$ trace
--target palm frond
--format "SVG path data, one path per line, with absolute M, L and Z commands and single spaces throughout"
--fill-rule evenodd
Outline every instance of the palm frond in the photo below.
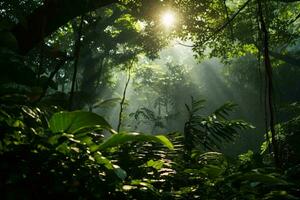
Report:
M 190 146 L 185 148 L 189 150 L 189 151 L 194 148 L 201 148 L 205 150 L 220 150 L 222 142 L 233 142 L 235 138 L 239 133 L 239 131 L 250 128 L 254 128 L 250 124 L 244 121 L 240 120 L 232 120 L 228 119 L 229 114 L 233 111 L 236 105 L 230 102 L 224 104 L 207 116 L 202 116 L 199 112 L 203 107 L 204 100 L 200 100 L 196 101 L 192 98 L 191 106 L 186 105 L 187 110 L 189 114 L 189 118 L 185 125 L 185 145 Z

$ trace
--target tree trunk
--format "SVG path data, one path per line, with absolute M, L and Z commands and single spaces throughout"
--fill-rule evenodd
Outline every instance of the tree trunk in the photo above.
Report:
M 123 93 L 122 99 L 120 103 L 119 121 L 117 128 L 117 132 L 119 132 L 122 124 L 122 116 L 124 108 L 124 104 L 125 102 L 127 89 L 131 78 L 131 74 L 132 62 L 131 65 L 129 69 L 128 70 L 128 76 L 125 86 Z
M 257 0 L 258 6 L 258 12 L 260 23 L 263 42 L 262 40 L 263 46 L 263 53 L 265 69 L 266 76 L 267 102 L 269 117 L 268 125 L 271 133 L 272 147 L 274 155 L 274 160 L 277 167 L 280 167 L 281 165 L 279 154 L 278 143 L 277 143 L 275 127 L 274 111 L 273 92 L 272 67 L 269 54 L 269 40 L 268 31 L 265 22 L 263 14 L 261 0 Z
M 71 88 L 69 100 L 69 110 L 72 110 L 73 108 L 73 102 L 75 87 L 76 80 L 78 68 L 79 54 L 80 54 L 81 42 L 82 33 L 83 23 L 83 16 L 81 16 L 81 19 L 80 24 L 78 30 L 77 40 L 75 41 L 74 54 L 74 70 L 72 79 L 72 83 Z

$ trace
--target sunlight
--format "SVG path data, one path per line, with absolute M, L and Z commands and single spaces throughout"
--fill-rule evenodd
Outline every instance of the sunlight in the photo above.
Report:
M 144 31 L 147 25 L 148 24 L 144 21 L 138 20 L 135 25 L 136 28 L 138 32 L 140 32 Z
M 170 27 L 174 26 L 176 19 L 175 19 L 176 17 L 174 13 L 170 11 L 165 12 L 162 16 L 161 21 L 161 22 L 166 28 L 170 28 Z

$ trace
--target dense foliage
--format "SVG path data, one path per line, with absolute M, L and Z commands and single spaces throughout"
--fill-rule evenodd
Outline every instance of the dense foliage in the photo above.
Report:
M 211 200 L 300 199 L 300 125 L 299 58 L 300 2 L 296 0 L 150 0 L 13 0 L 0 2 L 0 199 L 154 199 L 206 199 Z M 166 11 L 175 13 L 176 21 L 169 12 L 166 21 L 161 22 Z M 163 24 L 173 20 L 176 24 Z M 237 105 L 227 100 L 234 100 Z

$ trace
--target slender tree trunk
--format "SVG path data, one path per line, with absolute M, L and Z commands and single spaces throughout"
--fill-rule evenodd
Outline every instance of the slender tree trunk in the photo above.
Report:
M 167 116 L 169 111 L 168 110 L 168 102 L 169 101 L 165 100 L 165 108 L 166 114 Z
M 259 98 L 261 106 L 263 106 L 264 112 L 265 132 L 265 136 L 267 141 L 268 147 L 267 146 L 269 154 L 273 153 L 272 152 L 271 145 L 270 146 L 271 143 L 268 132 L 268 114 L 267 95 L 267 84 L 268 86 L 267 79 L 267 75 L 265 72 L 263 78 L 263 73 L 261 69 L 262 65 L 261 64 L 261 57 L 263 50 L 263 48 L 261 44 L 263 40 L 260 28 L 260 18 L 259 14 L 256 17 L 257 27 L 259 31 L 258 30 L 257 38 L 257 42 L 256 46 L 258 50 L 257 60 L 258 62 L 258 70 L 260 81 L 260 93 L 259 91 L 260 96 Z M 256 12 L 259 13 L 258 9 L 258 6 Z
M 43 38 L 40 45 L 40 50 L 39 54 L 40 52 L 39 59 L 39 65 L 37 67 L 37 79 L 39 84 L 40 84 L 41 70 L 43 66 L 44 61 L 45 45 L 44 37 L 45 33 L 45 29 L 47 24 L 47 20 L 44 15 L 41 20 L 42 20 L 41 28 L 40 33 L 41 31 L 41 35 Z
M 97 73 L 98 75 L 96 86 L 96 91 L 100 85 L 101 79 L 102 79 L 103 71 L 105 63 L 105 55 L 101 58 L 100 63 L 100 67 Z
M 122 116 L 124 108 L 124 105 L 126 97 L 127 90 L 131 77 L 131 69 L 133 64 L 133 60 L 131 64 L 131 65 L 128 70 L 128 76 L 125 86 L 123 93 L 122 99 L 120 103 L 120 104 L 119 120 L 118 120 L 119 122 L 117 128 L 118 133 L 120 130 L 120 128 L 122 124 Z
M 263 46 L 263 54 L 264 58 L 265 70 L 267 82 L 266 86 L 267 92 L 267 104 L 269 116 L 269 126 L 271 134 L 272 143 L 272 147 L 274 155 L 274 160 L 277 167 L 281 167 L 281 163 L 280 161 L 278 145 L 276 137 L 275 125 L 274 112 L 273 91 L 273 90 L 272 67 L 270 59 L 269 50 L 269 39 L 268 32 L 263 14 L 261 0 L 257 0 L 258 6 L 258 12 L 260 23 L 263 41 L 262 40 Z
M 78 66 L 79 57 L 81 45 L 82 29 L 83 25 L 83 21 L 84 17 L 82 15 L 81 17 L 80 26 L 79 24 L 77 39 L 75 43 L 74 54 L 74 69 L 73 73 L 71 89 L 70 93 L 69 102 L 69 110 L 72 110 L 73 108 L 73 103 L 74 93 L 76 81 Z
M 161 102 L 159 100 L 158 107 L 158 115 L 161 116 Z

